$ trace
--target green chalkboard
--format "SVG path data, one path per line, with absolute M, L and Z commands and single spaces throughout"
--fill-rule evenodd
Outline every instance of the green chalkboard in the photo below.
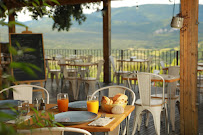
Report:
M 44 52 L 43 42 L 43 38 L 42 34 L 10 34 L 10 45 L 16 49 L 16 50 L 20 50 L 18 45 L 20 45 L 20 48 L 30 48 L 34 49 L 34 51 L 28 52 L 24 52 L 23 55 L 19 56 L 12 56 L 12 62 L 26 63 L 30 63 L 37 66 L 39 69 L 40 67 L 40 71 L 37 70 L 33 68 L 32 70 L 35 72 L 35 76 L 30 75 L 22 70 L 17 68 L 13 69 L 12 73 L 16 80 L 19 81 L 35 81 L 44 80 L 46 79 L 45 72 Z

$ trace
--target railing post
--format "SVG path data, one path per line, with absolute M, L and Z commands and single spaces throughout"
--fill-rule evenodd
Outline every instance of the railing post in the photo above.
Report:
M 179 56 L 179 51 L 176 51 L 176 65 L 178 65 L 178 59 L 179 61 L 178 54 Z

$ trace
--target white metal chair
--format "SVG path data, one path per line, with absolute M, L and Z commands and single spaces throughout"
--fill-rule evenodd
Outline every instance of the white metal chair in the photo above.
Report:
M 114 79 L 116 76 L 117 84 L 119 84 L 119 80 L 120 74 L 122 76 L 126 74 L 130 73 L 130 71 L 116 71 L 115 62 L 114 61 L 114 57 L 113 56 L 109 56 L 110 61 L 112 65 L 113 71 L 114 72 L 113 75 L 113 82 L 111 83 L 114 83 Z
M 44 88 L 36 85 L 32 85 L 22 84 L 20 85 L 15 85 L 4 89 L 0 91 L 0 93 L 1 93 L 8 90 L 13 89 L 13 99 L 16 100 L 28 100 L 31 105 L 32 103 L 32 95 L 34 88 L 40 89 L 41 91 L 41 89 L 44 90 L 47 96 L 46 99 L 47 97 L 46 101 L 47 99 L 47 104 L 49 104 L 49 95 L 48 91 Z
M 72 90 L 74 99 L 77 99 L 77 78 L 78 80 L 77 73 L 77 69 L 69 69 L 63 68 L 63 83 L 62 88 L 63 90 L 65 83 L 66 85 L 66 81 L 69 81 L 69 89 Z
M 23 135 L 46 135 L 44 134 L 49 135 L 64 135 L 64 133 L 65 131 L 70 132 L 80 133 L 86 135 L 91 135 L 91 133 L 83 129 L 78 128 L 66 127 L 49 127 L 45 128 L 38 128 L 30 130 L 17 130 L 17 132 Z
M 85 84 L 85 92 L 87 96 L 88 92 L 92 93 L 97 89 L 95 87 L 97 83 L 100 89 L 101 88 L 100 81 L 100 75 L 102 71 L 102 67 L 104 63 L 104 60 L 100 60 L 98 61 L 97 70 L 97 74 L 96 78 L 94 77 L 85 77 L 81 79 Z M 78 89 L 78 93 L 79 95 L 79 91 Z
M 171 94 L 170 109 L 170 118 L 172 126 L 172 130 L 175 131 L 175 106 L 177 101 L 179 101 L 179 95 L 176 95 L 177 82 L 171 82 L 173 83 L 168 83 L 167 95 L 166 93 L 164 96 L 168 103 L 169 101 L 168 102 L 169 98 L 169 94 L 170 94 Z M 176 66 L 170 66 L 172 67 L 168 67 L 168 75 L 179 75 L 180 68 Z M 163 98 L 163 94 L 154 94 L 153 93 L 152 98 L 161 98 L 159 99 Z M 170 89 L 171 93 L 169 93 L 169 91 Z
M 164 61 L 160 61 L 160 64 L 162 68 L 163 72 L 163 74 L 166 74 L 166 70 L 163 70 L 166 68 L 165 65 Z
M 155 99 L 151 98 L 151 78 L 152 76 L 156 76 L 161 78 L 163 82 L 163 88 L 162 86 L 163 92 L 164 95 L 164 87 L 165 83 L 164 78 L 158 75 L 150 73 L 145 73 L 141 72 L 143 73 L 136 73 L 132 74 L 133 76 L 137 75 L 138 83 L 140 98 L 141 99 L 136 100 L 135 105 L 136 105 L 135 110 L 134 126 L 132 134 L 136 134 L 135 133 L 138 125 L 138 131 L 140 131 L 140 128 L 142 120 L 142 113 L 145 109 L 146 110 L 152 113 L 154 120 L 155 130 L 157 135 L 160 135 L 160 122 L 161 110 L 162 112 L 165 107 L 166 109 L 166 104 L 164 96 L 162 99 Z M 148 126 L 148 122 L 146 122 L 146 126 Z M 128 78 L 128 83 L 130 83 L 129 80 Z M 167 111 L 166 112 L 167 114 Z
M 106 96 L 110 97 L 114 97 L 117 93 L 127 94 L 126 92 L 127 90 L 130 94 L 132 96 L 128 98 L 131 98 L 131 103 L 128 102 L 129 105 L 134 105 L 136 97 L 134 92 L 130 89 L 126 87 L 117 85 L 113 85 L 115 86 L 109 86 L 101 88 L 95 91 L 92 95 L 92 97 L 96 95 L 96 94 L 102 92 L 100 91 L 108 90 L 108 95 Z M 108 133 L 111 135 L 119 135 L 119 131 L 120 127 L 119 125 L 116 129 L 113 129 L 115 130 Z M 123 132 L 122 135 L 124 135 L 126 132 L 126 127 L 125 127 Z M 128 121 L 130 118 L 130 114 L 128 117 Z
M 47 73 L 47 77 L 48 79 L 48 75 L 51 74 L 51 84 L 52 86 L 54 77 L 55 75 L 55 80 L 58 88 L 59 86 L 59 75 L 61 71 L 59 70 L 61 69 L 50 69 L 49 64 L 50 63 L 45 64 L 47 65 L 48 72 Z

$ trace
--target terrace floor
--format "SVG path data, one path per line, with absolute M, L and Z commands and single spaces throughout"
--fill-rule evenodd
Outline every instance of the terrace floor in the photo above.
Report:
M 46 88 L 49 92 L 50 96 L 50 103 L 56 103 L 56 98 L 58 93 L 63 92 L 65 92 L 69 94 L 69 98 L 70 102 L 74 101 L 73 98 L 72 94 L 73 95 L 71 90 L 69 90 L 68 83 L 66 85 L 62 91 L 60 86 L 58 89 L 55 82 L 51 86 L 51 81 L 49 78 L 47 81 Z M 141 128 L 140 132 L 137 131 L 135 134 L 136 135 L 153 135 L 157 134 L 155 132 L 154 124 L 152 116 L 150 117 L 149 126 L 147 127 L 144 126 L 145 117 L 143 117 Z M 178 108 L 176 105 L 175 122 L 175 132 L 171 132 L 171 135 L 175 135 L 180 134 L 180 115 L 179 113 Z M 199 107 L 199 133 L 202 133 L 203 135 L 203 115 L 201 115 L 203 111 L 203 95 L 201 95 L 201 101 Z M 84 94 L 85 96 L 84 90 L 83 92 L 83 87 L 80 87 L 79 101 L 80 100 L 86 100 Z M 166 134 L 164 117 L 161 123 L 161 135 L 162 135 Z M 130 129 L 130 134 L 131 134 L 133 127 L 134 112 L 133 110 L 130 121 L 130 126 L 129 131 Z M 134 91 L 136 95 L 136 99 L 140 98 L 139 97 L 139 94 L 136 88 Z M 39 94 L 35 93 L 34 95 L 34 99 L 35 97 L 39 98 L 41 97 Z M 96 133 L 96 135 L 99 135 L 104 133 Z M 125 123 L 126 122 L 122 122 L 123 126 Z M 105 86 L 107 85 L 103 84 L 101 85 Z M 68 134 L 72 134 L 72 133 L 65 133 Z M 170 128 L 171 130 L 171 125 Z M 121 83 L 120 85 L 122 85 Z

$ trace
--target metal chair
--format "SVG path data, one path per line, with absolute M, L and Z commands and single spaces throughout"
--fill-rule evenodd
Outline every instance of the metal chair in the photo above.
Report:
M 112 65 L 113 71 L 114 72 L 113 75 L 113 82 L 111 83 L 114 83 L 114 79 L 116 76 L 117 84 L 119 84 L 119 79 L 120 75 L 123 76 L 121 75 L 125 75 L 131 72 L 129 71 L 116 71 L 115 62 L 114 61 L 114 57 L 113 56 L 109 56 L 110 61 Z
M 169 94 L 171 98 L 170 105 L 170 118 L 172 126 L 172 130 L 175 131 L 175 108 L 176 102 L 180 101 L 179 98 L 180 98 L 179 95 L 176 95 L 177 83 L 178 82 L 171 82 L 173 83 L 168 83 L 167 95 L 166 93 L 164 96 L 164 97 L 168 102 L 169 98 Z M 168 75 L 179 75 L 180 68 L 176 66 L 170 66 L 172 67 L 168 67 Z M 158 98 L 162 99 L 163 98 L 163 94 L 154 94 L 153 93 L 152 98 Z M 169 92 L 170 90 L 170 94 Z
M 19 85 L 15 85 L 8 88 L 6 88 L 0 91 L 0 93 L 1 93 L 8 90 L 13 89 L 13 99 L 16 100 L 28 100 L 31 105 L 32 103 L 32 97 L 33 89 L 35 88 L 44 90 L 47 96 L 46 99 L 47 97 L 46 101 L 47 99 L 47 104 L 49 104 L 49 95 L 48 91 L 44 88 L 36 85 L 32 85 L 23 84 Z
M 85 77 L 81 79 L 85 84 L 85 92 L 87 96 L 88 92 L 93 93 L 96 89 L 95 87 L 97 83 L 100 89 L 101 88 L 100 81 L 100 75 L 102 71 L 102 67 L 104 63 L 104 60 L 100 60 L 98 61 L 97 70 L 97 74 L 96 78 L 94 77 Z
M 55 75 L 55 80 L 58 88 L 59 86 L 59 75 L 61 71 L 60 69 L 50 69 L 49 64 L 50 63 L 45 64 L 47 65 L 48 72 L 47 73 L 47 77 L 48 79 L 48 75 L 51 74 L 51 84 L 52 86 L 54 77 Z M 46 87 L 46 84 L 45 85 Z
M 141 72 L 143 73 L 137 73 L 131 74 L 135 76 L 137 75 L 138 83 L 140 98 L 141 99 L 136 100 L 135 105 L 136 105 L 135 110 L 134 125 L 132 134 L 136 134 L 135 133 L 138 125 L 138 131 L 140 131 L 140 128 L 142 120 L 142 112 L 145 110 L 152 113 L 154 120 L 155 130 L 157 135 L 160 135 L 160 121 L 161 111 L 163 111 L 163 109 L 166 109 L 166 104 L 164 96 L 163 97 L 162 99 L 155 99 L 151 98 L 151 80 L 152 76 L 156 76 L 161 78 L 163 82 L 163 88 L 162 86 L 163 92 L 164 95 L 164 87 L 165 83 L 164 78 L 158 75 L 150 73 L 145 73 Z M 146 122 L 146 127 L 148 126 L 148 122 Z M 128 83 L 130 83 L 129 80 L 128 78 Z M 166 112 L 167 114 L 167 111 Z

